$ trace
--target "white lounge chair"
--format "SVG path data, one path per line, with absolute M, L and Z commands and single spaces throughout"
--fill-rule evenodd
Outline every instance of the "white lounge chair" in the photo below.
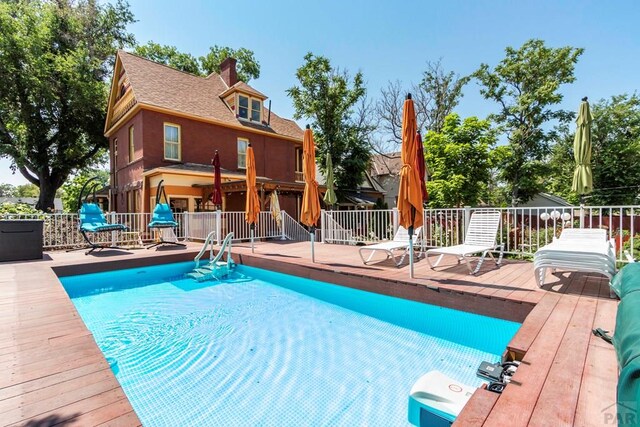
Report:
M 392 258 L 398 268 L 403 262 L 405 257 L 408 253 L 409 249 L 409 238 L 408 231 L 404 227 L 400 226 L 397 231 L 392 241 L 384 242 L 366 246 L 360 248 L 359 253 L 365 266 L 373 262 L 371 261 L 376 252 L 381 251 L 386 254 L 386 258 L 384 260 L 372 261 L 375 262 L 380 262 Z M 414 233 L 414 248 L 419 246 L 420 250 L 418 257 L 422 256 L 424 252 L 424 240 L 422 237 L 422 227 L 418 227 Z M 398 261 L 396 257 L 396 252 L 400 250 L 403 251 L 402 255 Z M 369 257 L 365 259 L 362 251 L 371 251 Z
M 540 248 L 534 255 L 534 274 L 539 287 L 544 285 L 547 269 L 551 268 L 554 273 L 558 269 L 574 271 L 598 273 L 611 279 L 616 272 L 616 262 L 615 245 L 613 240 L 607 240 L 607 231 L 602 229 L 564 229 L 560 237 L 551 243 Z
M 487 254 L 493 259 L 497 266 L 501 264 L 503 257 L 503 245 L 496 243 L 497 235 L 502 214 L 498 211 L 477 211 L 472 213 L 465 237 L 464 243 L 460 245 L 430 249 L 426 253 L 426 259 L 432 269 L 438 266 L 445 254 L 458 257 L 458 262 L 465 260 L 470 274 L 476 274 L 480 269 Z M 482 254 L 476 266 L 473 270 L 469 257 L 478 253 Z M 429 255 L 440 255 L 434 265 L 430 262 Z M 499 258 L 496 260 L 491 252 L 499 251 Z

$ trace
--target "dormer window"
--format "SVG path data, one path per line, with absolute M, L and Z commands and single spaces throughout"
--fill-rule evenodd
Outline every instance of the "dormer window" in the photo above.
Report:
M 253 121 L 254 122 L 261 123 L 262 117 L 261 118 L 262 110 L 262 103 L 261 99 L 248 97 L 249 96 L 238 94 L 238 107 L 237 116 L 240 118 Z
M 249 102 L 249 98 L 245 96 L 241 95 L 239 95 L 239 101 L 238 116 L 241 118 L 247 119 L 249 118 L 248 113 Z
M 251 119 L 252 121 L 261 122 L 261 101 L 256 99 L 252 99 L 251 102 L 252 107 L 251 110 Z

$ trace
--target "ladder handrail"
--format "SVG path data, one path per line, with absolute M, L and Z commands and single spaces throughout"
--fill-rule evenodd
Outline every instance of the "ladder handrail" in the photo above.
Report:
M 228 233 L 221 245 L 219 253 L 214 258 L 213 251 L 214 236 L 216 236 L 216 231 L 211 231 L 208 235 L 200 251 L 196 256 L 194 260 L 196 264 L 196 268 L 198 268 L 200 259 L 205 252 L 209 244 L 211 244 L 210 251 L 210 262 L 215 263 L 219 261 L 223 254 L 226 248 L 228 251 L 228 260 L 232 259 L 231 258 L 231 241 L 233 238 L 233 232 Z

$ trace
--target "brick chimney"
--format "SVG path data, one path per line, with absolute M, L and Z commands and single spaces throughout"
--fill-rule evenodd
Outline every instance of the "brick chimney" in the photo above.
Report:
M 220 65 L 220 70 L 221 70 L 220 74 L 222 78 L 229 87 L 233 86 L 238 81 L 236 69 L 236 63 L 237 63 L 236 59 L 231 57 L 227 57 Z

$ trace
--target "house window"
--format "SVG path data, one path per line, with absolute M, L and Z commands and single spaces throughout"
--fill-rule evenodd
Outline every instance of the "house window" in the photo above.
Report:
M 262 103 L 260 99 L 256 99 L 248 97 L 244 95 L 238 95 L 238 117 L 260 123 L 261 121 L 262 107 Z
M 303 169 L 303 152 L 302 148 L 296 148 L 295 157 L 296 161 L 295 168 L 295 180 L 298 181 L 302 181 L 304 180 Z
M 164 126 L 164 156 L 165 160 L 173 160 L 180 161 L 181 159 L 180 153 L 181 135 L 181 130 L 180 126 L 175 124 L 165 123 Z
M 247 139 L 242 138 L 238 138 L 237 144 L 238 148 L 238 168 L 242 168 L 242 169 L 246 168 L 246 159 L 247 149 L 249 142 Z
M 251 112 L 251 120 L 253 121 L 260 122 L 261 120 L 261 104 L 260 100 L 254 99 L 252 99 L 251 102 L 252 107 Z
M 241 118 L 248 119 L 249 117 L 248 113 L 249 109 L 249 98 L 245 96 L 241 95 L 239 95 L 239 101 L 238 116 Z
M 129 161 L 130 163 L 134 161 L 135 159 L 134 135 L 134 127 L 132 126 L 130 127 L 129 128 Z

